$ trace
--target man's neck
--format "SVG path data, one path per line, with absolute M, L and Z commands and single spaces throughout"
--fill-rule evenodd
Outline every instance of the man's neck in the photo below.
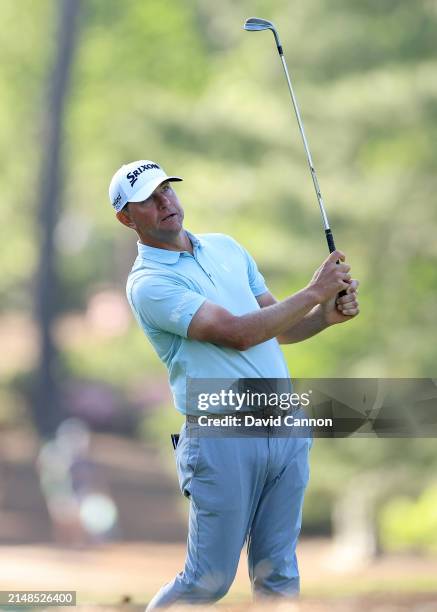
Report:
M 183 229 L 177 235 L 173 237 L 169 237 L 169 239 L 161 240 L 148 236 L 139 236 L 139 239 L 142 244 L 156 248 L 173 251 L 187 251 L 193 254 L 193 246 L 189 237 L 186 231 Z

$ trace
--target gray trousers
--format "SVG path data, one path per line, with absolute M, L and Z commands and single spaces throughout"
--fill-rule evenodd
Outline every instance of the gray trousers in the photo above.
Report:
M 189 524 L 185 568 L 172 581 L 161 588 L 147 607 L 147 612 L 177 604 L 210 604 L 225 596 L 234 579 L 242 548 L 247 541 L 249 575 L 255 597 L 295 597 L 299 592 L 299 573 L 295 550 L 301 526 L 303 497 L 309 476 L 309 453 L 313 439 L 304 437 L 277 437 L 267 425 L 264 437 L 203 437 L 199 424 L 183 424 L 175 453 L 180 489 L 190 501 Z

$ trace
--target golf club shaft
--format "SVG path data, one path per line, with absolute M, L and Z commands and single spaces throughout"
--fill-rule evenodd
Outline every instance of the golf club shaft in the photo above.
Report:
M 302 139 L 305 150 L 310 171 L 322 218 L 326 239 L 328 244 L 329 252 L 333 252 L 336 248 L 333 236 L 324 206 L 319 184 L 306 137 L 297 102 L 291 82 L 285 58 L 283 54 L 282 47 L 277 45 L 280 58 L 282 63 L 288 86 L 295 113 Z
M 324 229 L 329 251 L 331 253 L 336 250 L 333 234 L 332 233 L 324 206 L 319 184 L 306 137 L 296 98 L 292 86 L 285 58 L 283 54 L 283 50 L 281 45 L 277 44 L 278 51 L 283 67 L 287 82 L 295 113 L 301 135 L 305 150 L 309 167 L 313 182 L 323 222 Z M 343 290 L 337 295 L 340 297 L 345 296 L 347 291 Z M 277 37 L 275 36 L 276 42 L 278 43 Z

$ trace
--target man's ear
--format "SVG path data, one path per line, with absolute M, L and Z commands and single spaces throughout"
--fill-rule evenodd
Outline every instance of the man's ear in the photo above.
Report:
M 125 206 L 122 210 L 117 213 L 116 214 L 117 219 L 124 225 L 130 228 L 135 229 L 135 225 L 133 221 L 131 219 L 128 210 L 127 206 Z

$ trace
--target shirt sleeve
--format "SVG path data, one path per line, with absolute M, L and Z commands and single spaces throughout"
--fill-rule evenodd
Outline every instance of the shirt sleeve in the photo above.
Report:
M 256 297 L 268 291 L 263 275 L 260 272 L 254 259 L 246 249 L 241 245 L 238 242 L 234 241 L 239 248 L 243 255 L 246 261 L 248 278 L 250 287 L 253 294 Z
M 206 297 L 194 291 L 185 285 L 178 282 L 174 279 L 163 277 L 148 277 L 137 279 L 127 292 L 129 301 L 135 316 L 143 329 L 169 332 L 186 338 L 189 325 L 196 312 L 205 301 Z

